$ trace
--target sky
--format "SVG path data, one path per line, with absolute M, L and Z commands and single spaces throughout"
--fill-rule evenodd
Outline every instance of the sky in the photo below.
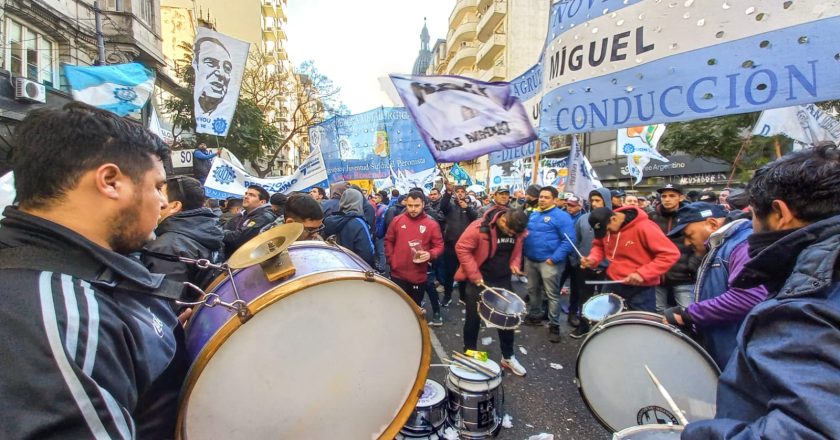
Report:
M 341 90 L 340 97 L 353 113 L 360 113 L 381 106 L 393 106 L 392 102 L 382 90 L 378 79 L 392 73 L 410 74 L 420 48 L 420 36 L 425 16 L 430 35 L 430 49 L 438 38 L 445 38 L 448 31 L 448 20 L 456 1 L 452 0 L 288 0 L 286 33 L 288 38 L 286 45 L 291 61 L 295 66 L 306 60 L 313 60 L 317 69 L 331 79 Z

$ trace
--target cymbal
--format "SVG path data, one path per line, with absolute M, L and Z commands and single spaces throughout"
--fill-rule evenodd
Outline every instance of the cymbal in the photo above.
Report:
M 299 223 L 288 223 L 273 228 L 255 237 L 247 242 L 231 255 L 227 262 L 228 266 L 232 269 L 240 269 L 252 266 L 263 262 L 279 254 L 287 249 L 303 232 L 303 225 Z

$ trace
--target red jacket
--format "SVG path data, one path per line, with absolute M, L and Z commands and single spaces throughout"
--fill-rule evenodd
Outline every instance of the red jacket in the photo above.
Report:
M 475 220 L 468 226 L 456 244 L 455 249 L 460 265 L 455 275 L 455 279 L 459 281 L 469 280 L 474 283 L 483 278 L 479 268 L 496 253 L 497 239 L 497 228 L 494 224 L 505 211 L 501 210 L 493 217 L 485 231 L 481 231 L 484 218 Z M 521 260 L 523 243 L 528 231 L 517 234 L 515 244 L 511 254 L 510 266 L 519 267 Z
M 439 223 L 422 212 L 417 218 L 413 218 L 406 214 L 402 214 L 394 218 L 388 227 L 384 242 L 386 256 L 391 268 L 392 277 L 414 284 L 426 284 L 428 263 L 416 263 L 412 262 L 413 254 L 407 242 L 414 240 L 420 240 L 423 249 L 431 254 L 430 261 L 439 257 L 443 253 L 444 245 Z
M 588 257 L 595 260 L 596 267 L 606 257 L 609 261 L 607 274 L 611 280 L 622 280 L 632 273 L 636 272 L 645 280 L 644 285 L 649 286 L 659 285 L 660 277 L 665 273 L 679 260 L 680 254 L 679 250 L 663 232 L 656 223 L 652 222 L 644 211 L 636 207 L 629 206 L 616 209 L 616 212 L 635 210 L 637 214 L 636 218 L 626 225 L 616 234 L 608 233 L 603 239 L 594 239 L 592 249 Z

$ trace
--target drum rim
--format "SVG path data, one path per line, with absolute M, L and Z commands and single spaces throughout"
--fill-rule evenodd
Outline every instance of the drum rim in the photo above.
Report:
M 584 311 L 587 304 L 588 304 L 597 298 L 604 296 L 617 298 L 621 307 L 620 307 L 619 311 L 608 315 L 599 321 L 594 321 L 600 323 L 607 319 L 618 315 L 621 313 L 626 312 L 626 301 L 621 296 L 614 293 L 601 293 L 593 296 L 583 303 L 580 307 L 580 312 L 583 317 Z
M 279 283 L 247 305 L 253 316 L 267 307 L 292 295 L 302 292 L 307 288 L 338 281 L 364 281 L 382 284 L 395 292 L 412 308 L 420 330 L 422 342 L 422 350 L 418 367 L 418 375 L 403 405 L 397 413 L 396 417 L 382 433 L 379 440 L 393 439 L 409 418 L 421 396 L 431 362 L 431 342 L 428 324 L 420 316 L 420 310 L 413 300 L 394 283 L 380 276 L 368 277 L 364 271 L 346 269 L 338 269 L 307 274 L 303 277 L 284 283 Z M 186 439 L 185 432 L 186 403 L 202 372 L 219 348 L 244 324 L 233 314 L 208 340 L 206 345 L 201 350 L 190 367 L 180 393 L 176 426 L 176 440 Z
M 581 362 L 581 353 L 586 346 L 590 339 L 608 327 L 619 325 L 619 323 L 634 323 L 647 325 L 675 334 L 682 339 L 688 342 L 694 349 L 700 353 L 708 365 L 720 376 L 721 371 L 706 350 L 686 334 L 677 328 L 657 321 L 643 319 L 636 317 L 629 317 L 619 320 L 614 319 L 620 316 L 627 311 L 610 316 L 593 328 L 584 340 L 579 349 L 575 364 L 575 381 L 579 394 L 592 415 L 605 429 L 612 433 L 615 433 L 620 431 L 609 425 L 593 407 L 591 402 L 587 398 L 584 392 L 580 377 Z M 664 318 L 660 315 L 651 312 L 637 311 L 628 311 L 631 312 L 640 312 L 649 314 L 651 318 L 657 316 Z M 608 322 L 607 319 L 613 319 Z

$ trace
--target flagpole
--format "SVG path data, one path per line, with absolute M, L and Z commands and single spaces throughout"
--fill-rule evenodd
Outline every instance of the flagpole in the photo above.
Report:
M 731 183 L 734 177 L 735 172 L 737 167 L 737 164 L 742 154 L 747 147 L 751 143 L 752 134 L 750 134 L 744 141 L 741 146 L 734 160 L 732 165 L 732 169 L 729 177 L 727 181 L 727 187 L 731 187 Z
M 532 184 L 537 184 L 537 178 L 539 169 L 539 165 L 541 150 L 541 140 L 537 138 L 536 143 L 536 147 L 535 152 L 534 163 L 532 169 Z

